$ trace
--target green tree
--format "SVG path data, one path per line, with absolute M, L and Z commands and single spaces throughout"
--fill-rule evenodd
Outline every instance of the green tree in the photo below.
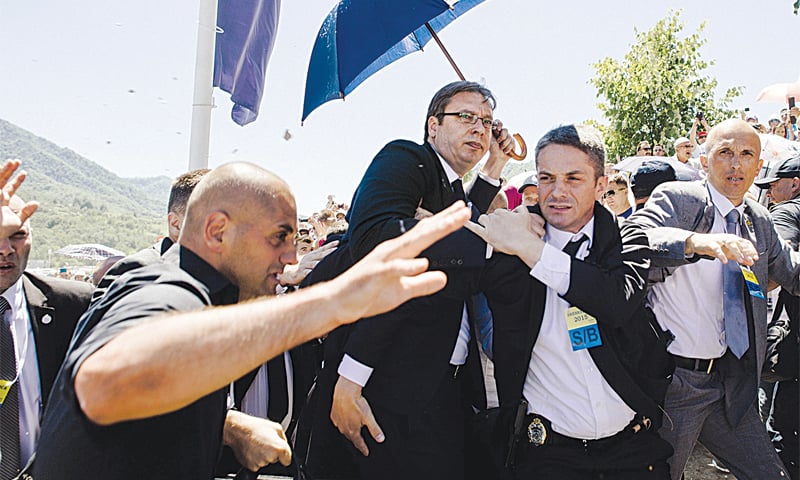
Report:
M 632 155 L 638 142 L 644 140 L 670 145 L 675 138 L 686 135 L 697 112 L 702 111 L 710 125 L 736 115 L 729 107 L 733 99 L 742 94 L 742 87 L 730 87 L 718 101 L 714 96 L 718 81 L 703 72 L 714 63 L 701 58 L 700 49 L 707 41 L 701 36 L 706 24 L 701 24 L 696 32 L 686 36 L 681 35 L 684 25 L 680 18 L 680 11 L 672 11 L 646 32 L 635 31 L 636 41 L 621 61 L 608 57 L 592 65 L 597 75 L 589 81 L 597 90 L 601 102 L 598 106 L 608 124 L 594 123 L 604 134 L 610 158 Z

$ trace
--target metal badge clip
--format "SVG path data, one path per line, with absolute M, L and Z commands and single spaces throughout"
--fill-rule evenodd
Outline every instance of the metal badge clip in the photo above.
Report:
M 546 440 L 547 436 L 547 431 L 542 421 L 538 417 L 534 417 L 527 429 L 528 441 L 535 446 L 540 446 L 544 444 Z

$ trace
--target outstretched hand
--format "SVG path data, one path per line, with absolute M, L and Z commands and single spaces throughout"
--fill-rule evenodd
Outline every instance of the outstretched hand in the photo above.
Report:
M 544 244 L 542 238 L 545 233 L 544 219 L 539 215 L 530 213 L 524 208 L 511 211 L 499 209 L 488 215 L 480 215 L 478 223 L 468 222 L 465 227 L 480 237 L 498 251 L 506 254 L 519 256 L 530 268 L 539 260 Z
M 4 162 L 0 169 L 0 238 L 9 237 L 19 230 L 22 226 L 38 208 L 38 202 L 32 201 L 26 203 L 20 208 L 12 210 L 10 203 L 16 192 L 26 177 L 26 172 L 22 171 L 14 175 L 20 165 L 20 161 L 15 159 L 9 159 Z
M 322 246 L 302 256 L 297 264 L 286 265 L 283 272 L 279 276 L 279 283 L 284 286 L 299 285 L 305 278 L 317 265 L 321 261 L 336 249 L 339 243 L 338 239 L 337 241 L 327 242 Z
M 458 201 L 448 208 L 429 218 L 423 219 L 407 232 L 399 237 L 381 243 L 369 254 L 340 276 L 328 283 L 335 293 L 337 303 L 336 314 L 340 323 L 349 323 L 361 318 L 377 315 L 393 309 L 412 298 L 429 295 L 442 289 L 448 280 L 442 271 L 426 271 L 428 267 L 428 260 L 424 258 L 415 258 L 425 249 L 437 241 L 464 225 L 470 215 L 470 209 L 466 207 L 463 201 Z
M 731 260 L 743 265 L 752 266 L 759 257 L 756 249 L 752 242 L 736 235 L 724 233 L 715 233 L 703 234 L 695 233 L 687 238 L 685 242 L 685 256 L 700 255 L 713 257 L 720 260 L 723 264 Z

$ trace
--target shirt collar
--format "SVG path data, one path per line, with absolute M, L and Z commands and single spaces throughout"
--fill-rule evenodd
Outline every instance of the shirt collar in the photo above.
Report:
M 726 217 L 731 210 L 735 209 L 739 211 L 740 217 L 743 215 L 745 204 L 743 200 L 738 207 L 735 207 L 729 199 L 716 190 L 710 182 L 706 182 L 712 202 L 723 218 Z
M 188 248 L 184 247 L 179 244 L 175 244 L 166 252 L 163 257 L 165 261 L 173 262 L 179 265 L 179 267 L 208 288 L 209 295 L 214 305 L 224 305 L 238 302 L 238 289 L 221 273 L 215 269 L 203 259 Z
M 458 175 L 442 156 L 439 154 L 433 146 L 429 144 L 431 148 L 436 154 L 443 168 L 449 184 L 453 184 L 451 183 L 460 178 Z
M 17 311 L 18 309 L 22 307 L 22 302 L 24 299 L 24 295 L 22 283 L 22 275 L 20 278 L 11 286 L 3 292 L 0 296 L 4 297 L 8 302 L 11 308 L 10 309 L 11 312 Z
M 586 244 L 587 250 L 590 250 L 593 242 L 593 235 L 595 218 L 593 215 L 588 222 L 576 233 L 567 232 L 556 228 L 552 226 L 548 223 L 546 226 L 546 242 L 561 250 L 571 241 L 576 240 L 582 236 L 580 235 L 586 235 L 588 241 Z

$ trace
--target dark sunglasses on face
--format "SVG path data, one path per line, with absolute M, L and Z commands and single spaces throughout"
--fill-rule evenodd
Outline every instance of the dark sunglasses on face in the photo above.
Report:
M 628 189 L 625 188 L 621 188 L 617 191 L 613 190 L 614 189 L 606 191 L 603 195 L 603 198 L 614 197 L 618 193 L 622 194 L 623 193 Z

